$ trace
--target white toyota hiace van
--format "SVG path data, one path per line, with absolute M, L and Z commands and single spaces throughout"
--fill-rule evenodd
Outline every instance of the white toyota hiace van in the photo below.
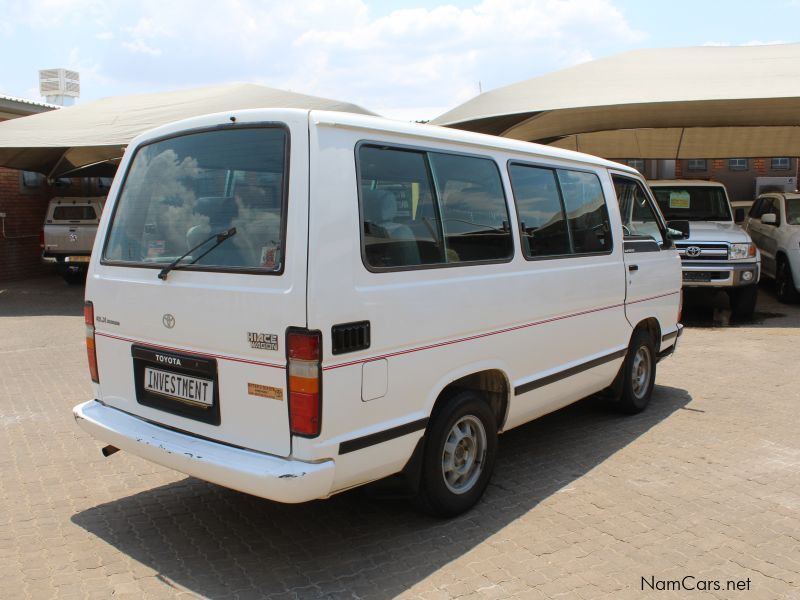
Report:
M 131 142 L 111 190 L 92 255 L 86 289 L 86 339 L 95 398 L 73 409 L 78 425 L 106 444 L 104 455 L 122 449 L 190 475 L 276 501 L 295 503 L 316 499 L 392 475 L 402 475 L 431 512 L 447 516 L 463 512 L 480 499 L 493 470 L 498 434 L 602 390 L 627 412 L 641 411 L 650 400 L 658 360 L 672 353 L 680 336 L 681 264 L 672 240 L 686 234 L 684 222 L 667 227 L 642 177 L 634 169 L 586 155 L 479 134 L 342 113 L 265 108 L 204 116 L 161 127 Z

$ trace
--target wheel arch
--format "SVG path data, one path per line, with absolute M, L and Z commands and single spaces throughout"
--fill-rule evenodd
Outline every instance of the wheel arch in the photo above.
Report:
M 484 363 L 464 368 L 452 374 L 439 383 L 437 390 L 432 396 L 429 402 L 430 422 L 452 397 L 460 391 L 469 390 L 480 392 L 486 400 L 495 416 L 498 432 L 502 431 L 507 418 L 513 386 L 503 365 L 496 363 Z

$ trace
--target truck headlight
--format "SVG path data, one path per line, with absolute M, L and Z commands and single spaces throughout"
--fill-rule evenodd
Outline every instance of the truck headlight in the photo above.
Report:
M 738 244 L 730 244 L 728 255 L 729 259 L 737 259 L 752 258 L 756 256 L 756 247 L 751 243 L 742 243 Z

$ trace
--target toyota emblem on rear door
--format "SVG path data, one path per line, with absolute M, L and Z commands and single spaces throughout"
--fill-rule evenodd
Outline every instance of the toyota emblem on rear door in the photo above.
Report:
M 701 250 L 699 247 L 695 246 L 691 246 L 686 249 L 686 255 L 690 257 L 696 257 L 700 255 L 701 254 Z
M 164 314 L 162 318 L 162 322 L 165 327 L 169 329 L 173 328 L 175 324 L 175 318 L 172 314 L 166 313 L 168 314 Z

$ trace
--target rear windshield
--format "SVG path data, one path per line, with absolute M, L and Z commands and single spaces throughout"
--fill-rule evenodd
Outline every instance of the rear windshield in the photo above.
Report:
M 167 139 L 140 148 L 133 160 L 113 216 L 104 253 L 104 260 L 141 265 L 164 265 L 189 252 L 180 267 L 208 270 L 241 269 L 282 272 L 283 250 L 287 132 L 278 126 L 208 131 Z M 215 236 L 225 232 L 229 234 L 222 239 Z
M 729 204 L 723 188 L 716 186 L 687 186 L 665 187 L 660 186 L 652 188 L 661 210 L 666 220 L 713 221 L 732 221 Z
M 64 205 L 66 206 L 56 206 L 53 210 L 53 214 L 52 219 L 62 221 L 93 221 L 97 219 L 97 216 L 94 207 L 88 206 Z

